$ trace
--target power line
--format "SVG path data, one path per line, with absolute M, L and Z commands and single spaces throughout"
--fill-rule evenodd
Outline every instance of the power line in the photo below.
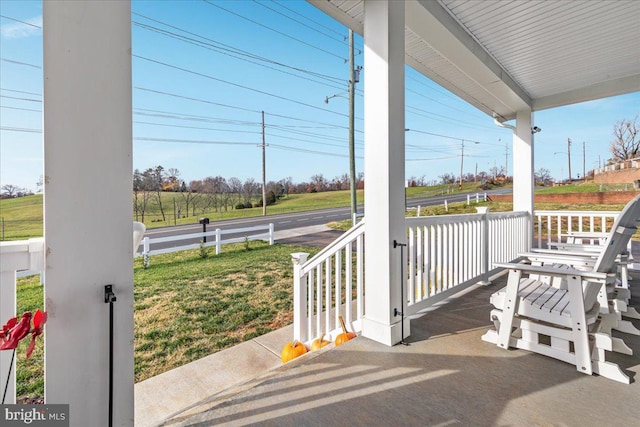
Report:
M 26 128 L 8 127 L 4 126 L 0 126 L 0 130 L 7 131 L 19 132 L 34 133 L 42 133 L 41 129 Z
M 335 82 L 343 82 L 345 79 L 335 77 L 305 69 L 288 65 L 278 61 L 252 53 L 225 43 L 212 39 L 166 22 L 133 12 L 132 14 L 162 25 L 166 26 L 175 30 L 180 31 L 198 38 L 205 40 L 210 43 L 205 43 L 199 40 L 193 39 L 155 27 L 144 24 L 138 23 L 140 25 L 159 30 L 165 33 L 175 35 L 187 40 L 193 41 L 200 44 L 205 44 L 214 47 L 219 50 L 230 52 L 236 54 L 287 68 L 317 77 L 326 79 Z
M 19 93 L 32 95 L 37 96 L 42 96 L 42 94 L 38 93 L 25 91 L 10 89 L 0 87 L 0 91 L 6 91 Z
M 187 100 L 226 107 L 251 112 L 258 113 L 261 111 L 225 104 L 219 103 L 205 99 L 190 97 L 173 93 L 147 88 L 136 86 L 134 86 L 134 89 L 151 92 L 162 95 L 174 97 Z M 303 119 L 287 115 L 274 113 L 265 113 L 271 116 L 296 121 L 309 123 L 327 126 L 335 128 L 348 129 L 348 127 L 325 122 L 322 122 L 313 120 Z M 162 113 L 163 111 L 143 109 L 141 110 L 153 111 Z M 270 124 L 271 127 L 280 125 Z M 203 116 L 192 116 L 195 117 L 205 117 Z M 182 113 L 171 113 L 174 114 L 180 114 Z M 362 133 L 364 131 L 356 131 Z M 190 116 L 188 115 L 182 114 L 185 116 Z
M 5 95 L 0 95 L 0 98 L 5 98 L 17 100 L 33 102 L 42 103 L 42 101 L 40 100 L 27 98 L 17 97 Z
M 246 86 L 215 77 L 202 73 L 180 67 L 149 58 L 138 55 L 131 55 L 133 57 L 174 69 L 223 83 L 236 87 L 258 93 L 268 96 L 283 100 L 314 109 L 337 115 L 346 117 L 348 115 L 312 105 L 304 102 L 291 99 L 283 96 Z
M 227 56 L 265 68 L 273 70 L 287 75 L 333 88 L 339 88 L 339 87 L 329 83 L 324 82 L 283 70 L 267 65 L 261 63 L 256 61 L 261 61 L 274 64 L 282 67 L 287 68 L 309 75 L 332 82 L 335 78 L 288 65 L 247 53 L 238 49 L 233 48 L 234 50 L 221 48 L 212 44 L 193 39 L 155 27 L 133 21 L 133 25 L 183 42 Z M 256 60 L 247 59 L 246 57 L 252 58 L 256 58 Z M 231 50 L 231 53 L 227 52 Z
M 224 141 L 204 140 L 182 139 L 159 138 L 149 137 L 134 137 L 133 140 L 140 141 L 164 142 L 179 143 L 199 144 L 218 145 L 232 145 L 251 146 L 255 146 L 256 142 L 238 142 Z
M 183 128 L 189 129 L 204 130 L 226 132 L 239 133 L 260 134 L 260 132 L 254 131 L 248 131 L 229 129 L 210 128 L 204 127 L 190 126 L 169 124 L 138 121 L 133 121 L 133 123 L 146 125 L 150 125 L 166 127 Z
M 230 105 L 202 99 L 185 96 L 158 90 L 138 86 L 134 86 L 134 89 L 140 90 L 173 97 L 194 101 L 199 102 L 235 109 L 250 112 L 258 112 L 260 111 L 242 107 L 234 106 Z
M 301 25 L 330 39 L 338 42 L 342 44 L 347 45 L 344 39 L 339 39 L 331 35 L 325 33 L 317 29 L 285 14 L 274 9 L 260 2 L 253 0 L 253 2 L 275 13 L 288 19 Z
M 31 23 L 14 18 L 3 15 L 0 15 L 0 17 L 14 21 L 30 26 L 40 29 L 42 29 L 42 27 Z
M 42 113 L 42 110 L 31 109 L 14 107 L 7 106 L 1 105 L 0 108 L 10 109 L 19 110 L 25 111 Z
M 325 49 L 323 49 L 299 39 L 280 31 L 239 14 L 222 7 L 207 0 L 202 0 L 206 3 L 212 6 L 227 12 L 233 15 L 248 21 L 254 24 L 296 41 L 302 44 L 317 50 L 321 51 L 330 55 L 338 58 L 346 62 L 346 59 L 336 54 Z
M 304 15 L 294 10 L 289 8 L 278 2 L 274 0 L 271 0 L 272 2 L 285 9 L 288 10 L 296 15 L 306 19 L 312 22 L 320 27 L 324 28 L 332 32 L 341 36 L 343 36 L 343 34 L 335 30 Z
M 32 67 L 38 69 L 42 69 L 42 67 L 37 65 L 19 61 L 13 60 L 6 58 L 0 58 L 0 61 L 2 61 L 14 64 Z
M 472 142 L 476 144 L 494 145 L 498 145 L 499 144 L 493 144 L 480 141 L 477 141 L 466 138 L 456 137 L 451 136 L 447 135 L 438 134 L 430 132 L 415 129 L 411 128 L 413 129 L 407 129 L 408 131 L 435 136 L 460 141 L 464 140 L 466 142 Z

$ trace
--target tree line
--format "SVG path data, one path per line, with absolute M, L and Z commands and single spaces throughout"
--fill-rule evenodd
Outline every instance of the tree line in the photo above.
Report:
M 142 171 L 135 169 L 133 176 L 133 201 L 135 218 L 144 222 L 146 213 L 152 210 L 159 213 L 162 221 L 166 221 L 167 210 L 163 203 L 162 193 L 171 192 L 179 194 L 174 210 L 179 218 L 193 216 L 201 211 L 226 212 L 233 209 L 242 209 L 262 206 L 262 185 L 250 177 L 243 181 L 236 177 L 227 178 L 220 176 L 212 176 L 187 182 L 180 178 L 180 170 L 159 165 Z M 289 194 L 309 193 L 350 189 L 349 177 L 346 173 L 331 180 L 320 174 L 314 174 L 308 182 L 294 183 L 291 177 L 284 178 L 277 181 L 269 181 L 266 185 L 266 202 L 269 206 Z M 363 189 L 363 174 L 357 176 L 358 187 Z

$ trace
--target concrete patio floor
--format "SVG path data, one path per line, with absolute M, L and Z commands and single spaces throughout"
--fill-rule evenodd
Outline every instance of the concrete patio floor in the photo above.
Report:
M 440 308 L 412 321 L 408 346 L 398 345 L 390 348 L 360 336 L 338 348 L 325 349 L 267 371 L 252 380 L 205 398 L 197 404 L 165 421 L 163 425 L 179 426 L 244 425 L 279 426 L 338 426 L 345 425 L 368 426 L 440 426 L 457 425 L 490 426 L 631 426 L 640 423 L 640 337 L 616 333 L 635 351 L 633 356 L 608 353 L 608 360 L 618 363 L 627 374 L 637 378 L 629 386 L 597 376 L 588 376 L 577 372 L 574 366 L 543 356 L 520 350 L 503 350 L 480 340 L 481 335 L 489 328 L 489 295 L 504 286 L 504 278 L 487 287 L 477 286 Z M 640 286 L 636 285 L 632 305 L 640 306 Z M 232 360 L 226 368 L 233 372 L 234 366 Z M 640 283 L 640 271 L 632 274 Z M 632 320 L 636 327 L 640 328 L 640 320 Z

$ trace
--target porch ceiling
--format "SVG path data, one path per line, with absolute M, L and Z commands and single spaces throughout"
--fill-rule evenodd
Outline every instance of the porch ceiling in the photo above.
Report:
M 636 24 L 640 19 L 640 2 L 634 0 L 598 1 L 530 0 L 526 1 L 490 0 L 406 0 L 405 53 L 407 64 L 489 115 L 497 115 L 501 121 L 515 118 L 515 112 L 528 106 L 534 111 L 627 93 L 640 91 L 640 27 Z M 314 5 L 361 35 L 363 31 L 364 0 L 308 0 Z

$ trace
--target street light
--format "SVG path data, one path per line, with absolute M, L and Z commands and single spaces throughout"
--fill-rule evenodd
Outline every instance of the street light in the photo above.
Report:
M 349 117 L 349 158 L 350 180 L 351 211 L 352 225 L 355 225 L 357 209 L 356 184 L 355 159 L 354 122 L 355 112 L 355 85 L 360 79 L 361 66 L 354 67 L 354 38 L 353 31 L 349 28 L 349 79 L 348 83 Z M 340 93 L 325 97 L 324 103 L 328 104 L 330 99 L 336 97 L 344 97 L 343 93 Z

